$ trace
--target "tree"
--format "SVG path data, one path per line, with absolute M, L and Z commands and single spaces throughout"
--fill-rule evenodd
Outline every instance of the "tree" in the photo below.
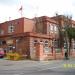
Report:
M 72 27 L 72 17 L 70 16 L 64 16 L 64 18 L 63 23 L 64 21 L 63 25 L 65 25 L 64 28 L 64 36 L 66 43 L 67 47 L 67 51 L 69 54 L 70 55 L 72 44 L 72 39 L 75 39 L 75 28 Z M 66 20 L 65 21 L 65 19 L 66 19 Z
M 71 27 L 70 27 L 66 29 L 67 35 L 68 33 L 69 43 L 69 54 L 70 54 L 72 43 L 72 39 L 75 39 L 75 28 Z
M 68 34 L 69 39 L 75 39 L 75 28 L 71 27 L 67 28 L 66 30 Z
M 64 30 L 64 37 L 66 44 L 67 52 L 69 56 L 71 51 L 71 47 L 72 35 L 71 30 L 72 32 L 72 17 L 70 16 L 64 16 L 63 20 Z
M 71 42 L 72 38 L 75 38 L 75 29 L 73 28 L 72 27 L 72 17 L 71 16 L 67 16 L 61 15 L 56 14 L 56 19 L 58 26 L 59 33 L 60 43 L 60 47 L 63 47 L 64 45 L 64 40 L 66 43 L 66 48 L 68 53 L 70 54 Z
M 59 38 L 60 48 L 64 47 L 63 46 L 63 41 L 64 43 L 63 39 L 64 40 L 62 29 L 61 23 L 61 19 L 60 14 L 59 16 L 57 12 L 56 15 L 55 21 L 56 20 L 59 33 Z

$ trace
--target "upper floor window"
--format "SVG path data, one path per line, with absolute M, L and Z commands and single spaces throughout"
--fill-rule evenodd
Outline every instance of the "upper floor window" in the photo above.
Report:
M 67 45 L 65 41 L 64 42 L 64 49 L 67 49 Z
M 4 34 L 4 30 L 0 29 L 0 34 Z
M 48 32 L 53 33 L 54 28 L 53 24 L 49 24 Z
M 71 26 L 75 28 L 75 24 L 71 24 L 73 25 Z
M 56 24 L 50 24 L 49 27 L 49 32 L 57 32 L 58 30 L 58 28 Z
M 14 32 L 14 27 L 15 29 L 14 24 L 13 26 L 12 24 L 8 26 L 8 33 L 10 33 Z
M 57 32 L 58 30 L 57 26 L 55 24 L 54 26 L 54 31 Z
M 52 32 L 54 28 L 52 24 L 50 24 L 50 29 Z

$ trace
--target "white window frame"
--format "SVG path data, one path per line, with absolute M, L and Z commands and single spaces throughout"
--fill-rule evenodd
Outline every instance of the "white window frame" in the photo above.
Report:
M 44 42 L 44 53 L 48 53 L 47 54 L 52 51 L 51 50 L 49 47 L 49 41 L 47 40 L 45 41 Z
M 54 29 L 54 25 L 52 24 L 50 24 L 50 31 L 53 31 Z
M 57 32 L 58 30 L 58 29 L 57 25 L 54 25 L 54 31 Z
M 54 32 L 54 25 L 53 24 L 49 24 L 49 32 L 52 33 Z
M 72 43 L 73 47 L 74 50 L 75 48 L 75 39 Z
M 47 47 L 48 47 L 48 43 L 47 39 L 44 43 L 44 46 Z
M 13 26 L 12 24 L 8 26 L 8 33 L 10 33 L 14 32 L 14 27 L 15 29 L 14 24 Z

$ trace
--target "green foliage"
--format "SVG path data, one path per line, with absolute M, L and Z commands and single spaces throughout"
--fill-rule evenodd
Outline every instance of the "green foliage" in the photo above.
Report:
M 71 38 L 75 39 L 75 28 L 69 27 L 70 28 L 66 28 L 67 34 L 70 39 L 73 39 Z

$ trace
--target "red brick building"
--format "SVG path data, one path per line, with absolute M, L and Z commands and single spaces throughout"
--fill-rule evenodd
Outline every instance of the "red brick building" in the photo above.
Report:
M 0 48 L 2 48 L 8 52 L 11 51 L 15 51 L 23 55 L 27 55 L 27 58 L 29 58 L 37 60 L 42 60 L 55 59 L 59 59 L 64 58 L 64 51 L 65 51 L 64 47 L 60 48 L 59 45 L 59 40 L 60 36 L 59 38 L 58 22 L 56 19 L 58 19 L 57 17 L 51 17 L 52 18 L 45 16 L 41 16 L 43 17 L 37 17 L 32 19 L 24 18 L 25 17 L 9 21 L 7 21 L 3 23 L 0 24 Z M 63 18 L 64 18 L 61 14 L 59 17 L 58 15 L 59 19 L 59 23 L 60 23 L 59 25 L 63 26 Z M 72 20 L 72 25 L 75 26 L 75 22 L 73 21 Z M 73 48 L 71 52 L 72 54 L 73 56 L 74 54 L 73 55 L 74 51 L 74 50 Z

